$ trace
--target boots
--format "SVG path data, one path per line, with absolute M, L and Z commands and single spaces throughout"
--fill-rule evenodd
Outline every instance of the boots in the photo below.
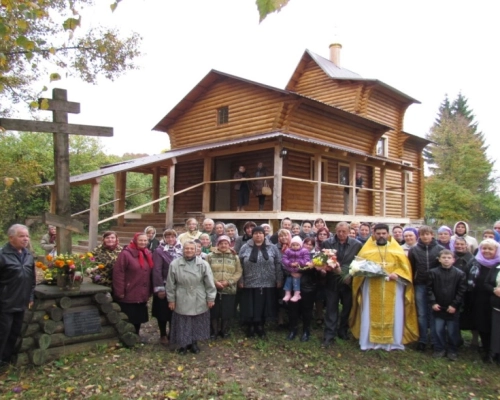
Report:
M 227 320 L 222 320 L 221 327 L 221 328 L 218 334 L 223 339 L 228 338 L 230 337 L 229 326 L 229 321 Z
M 200 350 L 197 344 L 197 341 L 193 341 L 190 349 L 191 353 L 196 354 L 200 353 Z
M 290 341 L 295 339 L 295 338 L 297 334 L 297 328 L 295 328 L 291 330 L 290 331 L 286 339 Z
M 259 211 L 263 211 L 264 209 L 264 205 L 259 205 Z
M 263 325 L 259 324 L 261 323 L 256 323 L 255 326 L 255 331 L 258 337 L 263 339 L 266 338 L 266 333 L 265 333 Z
M 300 340 L 301 342 L 305 342 L 309 341 L 310 336 L 310 332 L 309 329 L 304 329 L 303 334 Z
M 218 326 L 218 320 L 216 319 L 211 319 L 210 332 L 210 339 L 212 340 L 216 340 L 217 336 Z
M 296 291 L 295 290 L 294 295 L 290 300 L 292 302 L 298 302 L 301 298 L 301 296 L 300 291 Z
M 288 290 L 286 291 L 285 292 L 285 297 L 283 299 L 284 302 L 288 302 L 291 298 L 291 292 L 292 291 Z
M 253 338 L 255 336 L 255 332 L 254 325 L 251 323 L 249 323 L 246 336 L 248 337 L 246 338 Z

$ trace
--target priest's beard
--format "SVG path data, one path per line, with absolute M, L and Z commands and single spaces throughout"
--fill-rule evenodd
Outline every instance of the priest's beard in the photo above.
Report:
M 379 246 L 383 246 L 387 245 L 387 239 L 382 237 L 376 240 L 376 244 Z

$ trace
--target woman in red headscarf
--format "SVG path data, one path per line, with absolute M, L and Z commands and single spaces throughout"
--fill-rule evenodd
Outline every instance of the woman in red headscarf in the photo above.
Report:
M 146 233 L 136 233 L 130 243 L 119 255 L 113 270 L 113 294 L 121 309 L 128 317 L 129 321 L 135 326 L 137 335 L 139 332 L 141 323 L 148 322 L 148 314 L 147 303 L 152 292 L 151 273 L 154 263 L 150 252 L 147 248 L 148 240 Z

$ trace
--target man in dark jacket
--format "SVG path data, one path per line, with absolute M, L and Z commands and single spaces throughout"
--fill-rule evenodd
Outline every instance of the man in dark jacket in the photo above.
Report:
M 346 222 L 339 222 L 336 227 L 336 234 L 331 238 L 323 242 L 322 249 L 332 249 L 336 250 L 337 261 L 341 267 L 327 270 L 326 277 L 326 307 L 325 322 L 324 339 L 322 343 L 322 347 L 327 347 L 333 342 L 338 330 L 338 334 L 339 338 L 344 340 L 348 339 L 348 320 L 352 305 L 352 300 L 351 279 L 349 276 L 343 280 L 342 276 L 348 273 L 349 266 L 362 247 L 360 242 L 348 236 L 349 232 L 349 224 Z M 339 323 L 339 303 L 342 302 L 342 310 Z
M 35 279 L 34 260 L 33 256 L 26 249 L 29 244 L 29 235 L 27 227 L 23 225 L 17 224 L 10 227 L 7 233 L 9 240 L 0 251 L 0 368 L 4 367 L 12 361 L 16 341 L 20 335 L 24 313 L 27 306 L 31 306 L 33 302 L 34 289 L 36 281 Z
M 421 226 L 418 231 L 419 237 L 417 244 L 409 250 L 408 256 L 412 269 L 414 289 L 415 289 L 415 298 L 417 309 L 419 332 L 419 338 L 417 346 L 417 351 L 425 351 L 426 346 L 428 339 L 428 329 L 431 328 L 431 339 L 433 342 L 433 324 L 432 319 L 429 324 L 430 309 L 430 307 L 427 296 L 427 287 L 430 270 L 439 266 L 439 253 L 445 248 L 438 244 L 436 240 L 433 236 L 432 228 L 428 226 Z

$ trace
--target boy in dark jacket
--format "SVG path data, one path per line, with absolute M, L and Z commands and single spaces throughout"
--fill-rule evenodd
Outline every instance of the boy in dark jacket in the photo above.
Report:
M 438 259 L 440 252 L 444 248 L 438 244 L 435 238 L 431 227 L 427 226 L 421 226 L 418 231 L 419 237 L 417 244 L 409 250 L 408 257 L 412 268 L 413 280 L 417 310 L 419 333 L 419 338 L 417 348 L 418 351 L 425 351 L 426 346 L 428 339 L 428 327 L 431 331 L 431 341 L 433 341 L 433 329 L 432 316 L 427 297 L 427 285 L 430 271 L 439 265 Z M 431 315 L 431 320 L 429 325 L 429 315 Z
M 446 344 L 448 339 L 448 349 L 447 358 L 453 361 L 457 359 L 459 324 L 459 308 L 467 288 L 466 278 L 465 274 L 453 265 L 455 261 L 453 253 L 449 250 L 444 249 L 440 253 L 439 260 L 440 266 L 429 271 L 428 299 L 433 311 L 434 337 L 434 352 L 433 357 L 438 358 L 442 358 L 445 354 Z

